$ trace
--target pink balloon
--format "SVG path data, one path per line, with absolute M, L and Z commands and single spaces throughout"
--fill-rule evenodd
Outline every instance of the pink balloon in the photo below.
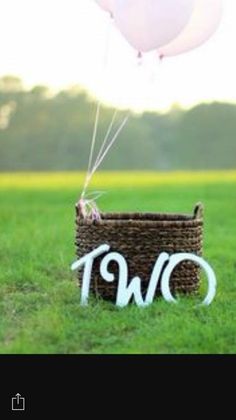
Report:
M 112 4 L 113 14 L 116 24 L 120 31 L 130 44 L 139 51 L 144 52 L 150 51 L 168 43 L 176 37 L 178 36 L 190 19 L 194 6 L 195 0 L 114 0 Z
M 222 0 L 196 0 L 193 14 L 188 24 L 187 25 L 177 38 L 167 45 L 159 49 L 160 56 L 172 56 L 184 53 L 201 45 L 209 39 L 219 26 L 222 15 L 223 8 L 222 4 Z
M 112 1 L 110 0 L 96 0 L 96 1 L 100 7 L 104 9 L 106 11 L 111 12 L 112 8 L 111 10 L 111 5 Z

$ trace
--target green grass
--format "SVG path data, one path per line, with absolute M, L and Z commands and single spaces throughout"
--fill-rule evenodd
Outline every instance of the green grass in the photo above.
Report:
M 196 307 L 197 298 L 181 298 L 179 305 L 170 305 L 160 299 L 148 308 L 141 309 L 131 305 L 124 309 L 118 309 L 114 305 L 91 298 L 89 307 L 83 308 L 79 306 L 79 290 L 76 283 L 75 275 L 70 272 L 70 265 L 74 260 L 74 204 L 78 196 L 80 186 L 57 184 L 56 188 L 51 188 L 50 178 L 40 187 L 40 175 L 38 175 L 36 190 L 32 182 L 27 189 L 27 178 L 21 186 L 18 175 L 12 176 L 11 183 L 7 185 L 5 176 L 0 181 L 0 353 L 102 353 L 236 353 L 236 182 L 219 175 L 214 182 L 192 181 L 188 174 L 187 182 L 176 182 L 173 174 L 172 182 L 161 183 L 159 176 L 155 182 L 139 183 L 132 180 L 132 188 L 127 174 L 126 186 L 117 185 L 112 187 L 112 175 L 107 174 L 108 184 L 103 187 L 109 192 L 99 201 L 100 208 L 107 210 L 191 212 L 196 202 L 201 200 L 205 205 L 205 232 L 204 255 L 214 268 L 218 279 L 217 297 L 210 307 Z

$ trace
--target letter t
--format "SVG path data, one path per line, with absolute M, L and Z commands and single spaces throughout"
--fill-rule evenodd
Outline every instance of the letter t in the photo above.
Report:
M 73 271 L 85 265 L 82 282 L 81 297 L 81 305 L 85 306 L 86 305 L 88 304 L 88 300 L 90 284 L 93 265 L 94 260 L 99 256 L 104 253 L 109 251 L 110 250 L 110 246 L 105 244 L 100 246 L 80 259 L 74 263 L 72 264 L 71 269 Z

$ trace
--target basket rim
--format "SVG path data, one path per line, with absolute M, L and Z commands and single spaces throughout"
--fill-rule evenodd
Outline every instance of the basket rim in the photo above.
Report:
M 127 220 L 146 221 L 173 221 L 180 220 L 182 221 L 187 220 L 191 220 L 195 219 L 194 215 L 185 213 L 152 212 L 102 212 L 100 215 L 103 220 L 119 220 L 123 221 Z
M 196 205 L 194 210 L 192 214 L 185 213 L 157 212 L 100 212 L 101 220 L 93 220 L 88 218 L 84 218 L 80 216 L 79 210 L 76 204 L 76 215 L 77 213 L 76 222 L 79 225 L 96 225 L 121 226 L 125 225 L 134 226 L 153 226 L 157 227 L 159 226 L 174 227 L 178 228 L 187 227 L 189 228 L 203 225 L 203 208 L 201 203 Z
M 195 218 L 195 216 L 187 214 L 163 213 L 101 213 L 101 220 L 96 220 L 76 218 L 79 225 L 85 225 L 92 226 L 90 225 L 105 226 L 131 226 L 142 227 L 146 226 L 161 227 L 165 226 L 167 227 L 184 228 L 182 227 L 194 228 L 197 226 L 202 226 L 203 222 L 203 218 Z

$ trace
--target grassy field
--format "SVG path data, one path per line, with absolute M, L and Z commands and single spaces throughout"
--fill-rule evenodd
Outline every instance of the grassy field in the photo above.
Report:
M 214 268 L 218 279 L 218 290 L 216 299 L 211 307 L 196 307 L 197 298 L 181 298 L 179 305 L 170 305 L 160 299 L 144 310 L 132 305 L 122 310 L 112 305 L 92 298 L 89 307 L 83 309 L 79 304 L 79 292 L 74 274 L 70 273 L 70 265 L 74 260 L 74 206 L 79 194 L 82 178 L 82 174 L 44 174 L 0 175 L 0 353 L 103 353 L 236 353 L 236 172 L 209 173 L 183 173 L 160 175 L 151 173 L 101 174 L 94 180 L 93 189 L 103 188 L 108 192 L 99 201 L 99 206 L 104 210 L 191 212 L 197 200 L 205 204 L 205 232 L 204 255 Z

